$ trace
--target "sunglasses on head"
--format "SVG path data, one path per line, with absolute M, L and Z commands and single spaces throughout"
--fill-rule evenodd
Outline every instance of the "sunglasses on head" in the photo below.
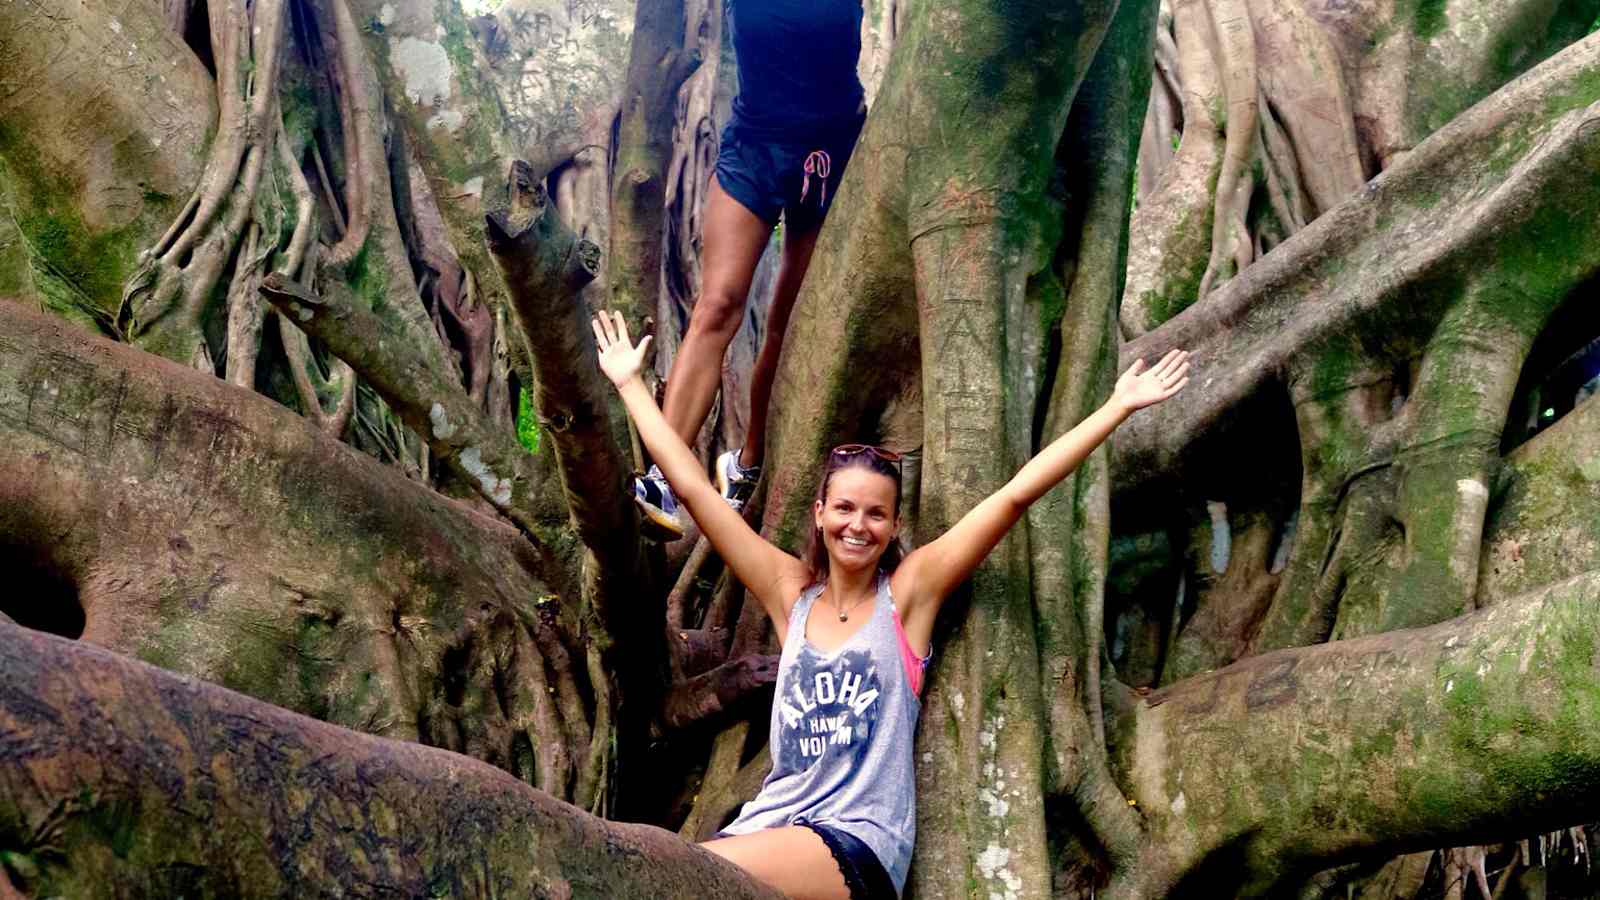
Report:
M 901 454 L 877 446 L 857 443 L 838 445 L 830 452 L 834 455 L 844 457 L 862 454 L 869 454 L 891 464 L 898 464 L 901 460 Z

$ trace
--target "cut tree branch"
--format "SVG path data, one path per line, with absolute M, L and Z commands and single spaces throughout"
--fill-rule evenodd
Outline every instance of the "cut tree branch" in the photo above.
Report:
M 673 673 L 676 680 L 686 680 L 710 670 L 726 660 L 728 643 L 731 636 L 725 628 L 704 628 L 700 629 L 668 629 L 667 637 Z
M 600 373 L 592 329 L 578 292 L 599 273 L 600 247 L 578 236 L 562 222 L 526 164 L 517 161 L 510 172 L 512 208 L 489 215 L 485 220 L 487 244 L 510 292 L 516 317 L 533 357 L 535 405 L 539 412 L 542 431 L 554 441 L 567 503 L 580 537 L 604 566 L 621 565 L 620 577 L 631 576 L 636 565 L 638 521 L 628 488 L 629 465 L 610 428 L 609 407 L 612 389 Z
M 617 751 L 627 755 L 643 748 L 643 727 L 656 708 L 668 667 L 662 626 L 664 607 L 653 589 L 629 486 L 630 469 L 612 417 L 614 391 L 601 375 L 587 309 L 578 293 L 598 273 L 600 250 L 594 243 L 580 238 L 562 221 L 530 166 L 517 160 L 509 171 L 509 207 L 486 216 L 486 243 L 507 287 L 534 369 L 533 393 L 543 432 L 552 443 L 571 521 L 585 550 L 583 596 L 589 641 L 611 679 L 610 712 L 620 731 Z M 651 712 L 624 713 L 624 706 Z

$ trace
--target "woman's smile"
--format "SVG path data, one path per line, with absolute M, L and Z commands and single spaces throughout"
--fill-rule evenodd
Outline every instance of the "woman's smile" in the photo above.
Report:
M 864 468 L 849 468 L 837 471 L 830 480 L 825 500 L 819 503 L 815 511 L 817 527 L 822 530 L 831 556 L 848 561 L 854 566 L 875 562 L 893 538 L 898 524 L 894 514 L 895 488 L 893 480 L 885 475 Z

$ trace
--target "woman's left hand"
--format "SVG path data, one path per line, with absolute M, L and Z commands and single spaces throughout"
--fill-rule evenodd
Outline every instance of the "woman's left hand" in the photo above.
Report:
M 630 341 L 625 321 L 621 313 L 602 311 L 591 322 L 599 351 L 599 363 L 603 372 L 614 385 L 620 388 L 639 375 L 652 336 L 646 335 L 636 347 Z
M 1178 393 L 1188 383 L 1189 355 L 1187 351 L 1175 349 L 1166 354 L 1155 366 L 1147 370 L 1143 359 L 1138 360 L 1120 377 L 1115 386 L 1112 399 L 1121 403 L 1129 413 L 1163 401 Z

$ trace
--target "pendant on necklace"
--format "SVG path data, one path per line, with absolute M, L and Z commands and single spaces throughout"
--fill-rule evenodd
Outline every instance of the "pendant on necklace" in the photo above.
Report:
M 848 613 L 841 611 L 839 614 L 839 622 L 846 622 L 848 619 Z

